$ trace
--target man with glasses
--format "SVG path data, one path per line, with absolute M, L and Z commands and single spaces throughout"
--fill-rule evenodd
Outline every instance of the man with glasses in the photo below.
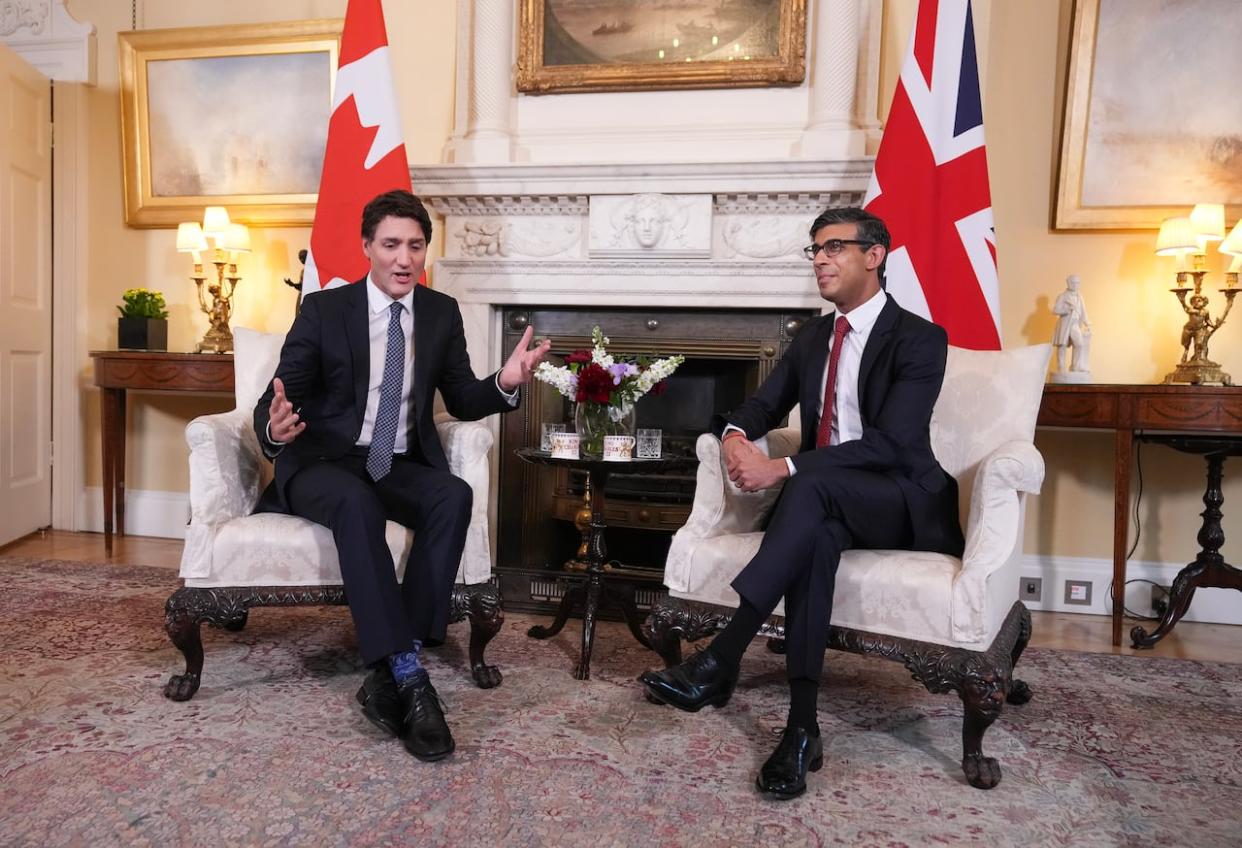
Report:
M 714 432 L 721 437 L 729 478 L 745 492 L 783 485 L 758 552 L 731 584 L 741 598 L 738 611 L 708 647 L 674 668 L 642 674 L 640 680 L 655 698 L 686 711 L 723 706 L 733 693 L 743 652 L 783 597 L 785 603 L 786 659 L 791 698 L 787 722 L 780 741 L 756 778 L 759 791 L 784 800 L 805 792 L 807 771 L 821 768 L 824 750 L 815 712 L 840 553 L 850 548 L 928 550 L 960 556 L 963 548 L 956 481 L 941 468 L 931 450 L 929 423 L 944 378 L 948 339 L 943 329 L 901 308 L 882 288 L 890 237 L 883 220 L 858 208 L 828 209 L 811 226 L 812 243 L 803 252 L 812 263 L 820 294 L 835 310 L 805 323 L 769 378 L 743 406 L 713 421 Z M 796 404 L 800 407 L 802 442 L 796 457 L 771 459 L 753 441 L 781 424 Z

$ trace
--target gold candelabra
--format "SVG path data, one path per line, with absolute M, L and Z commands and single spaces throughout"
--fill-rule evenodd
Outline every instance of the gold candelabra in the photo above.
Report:
M 208 318 L 209 328 L 196 347 L 196 352 L 227 353 L 233 350 L 233 338 L 229 324 L 233 309 L 233 297 L 240 279 L 237 266 L 238 253 L 250 251 L 249 233 L 244 225 L 230 222 L 224 207 L 207 207 L 202 225 L 195 223 L 183 223 L 178 227 L 177 247 L 179 251 L 193 253 L 194 268 L 191 278 L 195 283 L 200 307 Z M 216 267 L 216 280 L 209 283 L 202 264 L 201 253 L 208 249 L 208 237 L 215 241 L 215 250 L 212 262 Z
M 1169 218 L 1162 223 L 1156 250 L 1157 255 L 1175 255 L 1182 264 L 1187 254 L 1193 256 L 1191 269 L 1178 268 L 1175 287 L 1171 288 L 1187 318 L 1182 328 L 1180 341 L 1182 349 L 1181 359 L 1164 379 L 1164 384 L 1219 385 L 1232 386 L 1232 378 L 1220 365 L 1209 358 L 1209 343 L 1212 337 L 1224 324 L 1238 293 L 1238 275 L 1242 267 L 1242 222 L 1238 223 L 1226 238 L 1224 234 L 1224 207 L 1220 204 L 1198 204 L 1189 216 Z M 1224 309 L 1215 319 L 1211 316 L 1208 297 L 1203 293 L 1203 284 L 1206 273 L 1206 246 L 1209 241 L 1221 241 L 1218 250 L 1234 257 L 1226 272 L 1225 287 L 1218 289 L 1225 299 Z

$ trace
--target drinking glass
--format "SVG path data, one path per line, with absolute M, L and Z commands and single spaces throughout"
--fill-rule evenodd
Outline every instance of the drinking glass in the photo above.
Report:
M 553 433 L 566 432 L 566 423 L 558 423 L 544 422 L 541 426 L 541 433 L 540 450 L 546 452 L 551 452 L 551 437 Z
M 636 454 L 638 458 L 652 459 L 661 457 L 662 439 L 662 430 L 655 428 L 639 428 L 636 432 Z

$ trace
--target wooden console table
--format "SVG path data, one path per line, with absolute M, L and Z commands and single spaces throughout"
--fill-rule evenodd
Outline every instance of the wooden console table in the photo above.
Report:
M 1084 385 L 1064 385 L 1048 384 L 1045 389 L 1036 426 L 1114 430 L 1114 520 L 1112 609 L 1112 645 L 1120 646 L 1123 620 L 1132 453 L 1135 434 L 1142 431 L 1182 434 L 1235 434 L 1242 431 L 1242 387 L 1096 384 Z
M 210 394 L 232 394 L 234 390 L 233 356 L 229 354 L 207 354 L 120 350 L 116 351 L 93 351 L 95 384 L 101 389 L 101 429 L 105 548 L 106 556 L 111 556 L 114 521 L 117 534 L 124 535 L 125 519 L 126 390 Z

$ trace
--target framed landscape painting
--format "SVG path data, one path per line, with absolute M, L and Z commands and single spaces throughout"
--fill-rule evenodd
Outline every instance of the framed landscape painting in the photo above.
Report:
M 251 25 L 141 31 L 120 34 L 123 163 L 127 225 L 138 227 L 174 227 L 181 221 L 200 220 L 205 205 L 224 205 L 236 220 L 253 225 L 310 225 L 324 156 L 341 27 L 340 20 L 314 20 Z
M 1242 112 L 1231 86 L 1242 77 L 1242 19 L 1236 0 L 1076 0 L 1074 12 L 1053 229 L 1156 229 L 1163 218 L 1186 213 L 1196 202 L 1226 203 L 1229 221 L 1242 215 Z
M 798 85 L 805 77 L 806 0 L 521 0 L 517 90 L 531 94 L 569 92 L 787 85 Z

